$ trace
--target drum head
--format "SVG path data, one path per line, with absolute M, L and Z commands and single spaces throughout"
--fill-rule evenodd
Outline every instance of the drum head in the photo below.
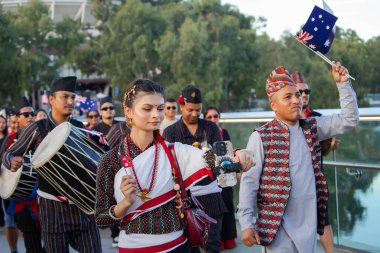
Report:
M 21 175 L 22 169 L 23 168 L 18 169 L 16 172 L 12 172 L 12 171 L 7 169 L 4 165 L 1 166 L 0 175 L 0 194 L 1 198 L 6 199 L 10 198 L 12 194 L 13 194 L 15 190 Z
M 70 133 L 72 125 L 68 122 L 64 122 L 59 125 L 52 130 L 42 141 L 35 151 L 31 161 L 32 167 L 33 169 L 41 167 L 53 157 L 63 145 L 68 137 Z

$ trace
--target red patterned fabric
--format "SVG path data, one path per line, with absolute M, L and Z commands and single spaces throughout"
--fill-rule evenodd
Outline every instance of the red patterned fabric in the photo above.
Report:
M 18 134 L 16 133 L 18 132 L 12 132 L 8 134 L 9 138 L 7 141 L 6 146 L 6 150 L 13 144 L 15 139 L 16 139 Z
M 280 67 L 275 68 L 270 74 L 266 82 L 266 92 L 268 96 L 269 97 L 270 97 L 278 91 L 283 88 L 287 86 L 295 86 L 291 77 L 289 73 L 283 66 L 278 66 Z
M 292 81 L 293 79 L 294 84 L 302 83 L 306 84 L 307 83 L 305 79 L 301 73 L 297 71 L 291 74 Z
M 291 186 L 289 163 L 290 137 L 287 126 L 279 120 L 275 119 L 258 129 L 263 145 L 265 158 L 260 183 L 257 201 L 258 209 L 258 217 L 256 221 L 256 230 L 258 231 L 262 246 L 269 246 L 275 237 L 281 223 L 282 219 L 289 197 Z M 316 184 L 318 223 L 318 233 L 323 232 L 324 225 L 326 221 L 326 207 L 328 199 L 328 191 L 325 177 L 321 171 L 320 162 L 321 156 L 319 143 L 317 137 L 317 131 L 316 120 L 313 118 L 299 121 L 308 145 L 310 149 Z

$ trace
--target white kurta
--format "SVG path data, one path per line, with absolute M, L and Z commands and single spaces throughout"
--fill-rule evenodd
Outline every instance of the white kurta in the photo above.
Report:
M 316 248 L 317 217 L 316 194 L 316 189 L 314 173 L 310 151 L 298 122 L 293 126 L 288 125 L 288 129 L 290 134 L 290 155 L 289 159 L 291 186 L 289 201 L 286 207 L 281 225 L 273 241 L 270 246 L 266 247 L 267 253 L 282 253 L 293 252 L 308 253 L 315 252 Z M 259 134 L 256 131 L 251 134 L 246 148 L 254 153 L 255 166 L 247 172 L 243 173 L 240 186 L 238 215 L 242 230 L 250 227 L 254 228 L 253 219 L 253 207 L 256 202 L 264 160 L 264 151 L 262 142 Z M 342 84 L 338 84 L 338 90 L 340 95 L 341 113 L 337 115 L 317 117 L 317 122 L 318 140 L 322 141 L 338 134 L 341 134 L 355 127 L 359 119 L 356 97 L 355 93 L 352 88 L 350 82 L 347 82 Z

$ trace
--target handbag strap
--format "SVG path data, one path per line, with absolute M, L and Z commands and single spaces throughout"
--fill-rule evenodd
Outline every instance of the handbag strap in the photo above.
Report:
M 173 168 L 173 169 L 175 172 L 175 176 L 177 177 L 181 192 L 181 198 L 184 204 L 185 203 L 190 204 L 190 202 L 187 195 L 182 176 L 176 155 L 173 142 L 172 144 L 171 142 L 168 146 L 170 153 L 172 159 L 169 159 Z

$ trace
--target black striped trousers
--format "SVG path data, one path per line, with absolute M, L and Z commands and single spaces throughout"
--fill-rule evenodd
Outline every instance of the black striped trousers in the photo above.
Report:
M 102 251 L 100 235 L 93 216 L 84 214 L 79 208 L 71 204 L 50 200 L 40 197 L 39 200 L 39 217 L 45 249 L 47 253 L 69 253 L 69 245 L 78 252 L 89 253 L 97 253 Z

